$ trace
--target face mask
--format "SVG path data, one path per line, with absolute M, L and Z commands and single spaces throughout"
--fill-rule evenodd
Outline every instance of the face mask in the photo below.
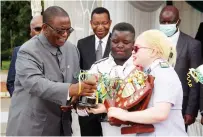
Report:
M 176 31 L 177 30 L 176 25 L 177 24 L 160 24 L 160 31 L 161 31 L 167 35 L 169 37 L 173 35 Z

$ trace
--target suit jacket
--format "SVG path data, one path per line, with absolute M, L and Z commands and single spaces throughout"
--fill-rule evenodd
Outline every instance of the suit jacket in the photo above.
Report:
M 90 68 L 92 65 L 96 60 L 95 42 L 95 35 L 90 35 L 92 36 L 89 36 L 85 38 L 79 40 L 77 46 L 80 53 L 80 65 L 81 69 L 86 70 L 90 69 Z M 110 38 L 111 34 L 110 33 L 107 43 L 106 48 L 104 53 L 103 58 L 108 57 L 110 52 Z
M 199 26 L 199 28 L 196 35 L 195 39 L 199 40 L 201 42 L 201 46 L 202 56 L 203 58 L 203 46 L 202 48 L 203 44 L 203 22 L 201 22 Z
M 80 54 L 80 68 L 83 70 L 89 70 L 92 65 L 96 60 L 95 42 L 95 35 L 91 35 L 78 41 L 77 47 L 78 47 Z M 100 121 L 101 115 L 96 115 L 90 114 L 89 116 L 83 117 L 79 117 L 79 121 L 80 127 L 81 136 L 102 136 L 102 130 Z M 110 50 L 110 34 L 109 36 L 106 47 L 103 57 L 104 58 L 109 56 Z
M 79 64 L 79 53 L 76 47 L 67 41 L 63 46 L 59 48 L 62 54 L 61 55 L 62 59 L 58 62 L 56 53 L 58 49 L 50 45 L 48 41 L 44 35 L 40 34 L 39 36 L 35 36 L 24 44 L 23 44 L 18 53 L 16 64 L 16 69 L 15 90 L 13 95 L 11 99 L 7 129 L 6 134 L 8 136 L 59 136 L 63 133 L 60 131 L 64 131 L 63 135 L 70 136 L 71 134 L 71 111 L 62 112 L 60 108 L 61 105 L 65 106 L 67 101 L 68 89 L 71 83 L 75 83 L 78 81 L 73 77 L 80 71 Z
M 180 32 L 180 34 L 176 48 L 177 53 L 177 57 L 176 61 L 175 70 L 177 73 L 179 77 L 182 84 L 183 92 L 183 106 L 182 111 L 184 116 L 184 114 L 189 114 L 195 116 L 197 115 L 199 102 L 197 101 L 199 98 L 199 84 L 194 82 L 193 78 L 192 81 L 192 85 L 191 89 L 188 85 L 187 76 L 188 71 L 189 73 L 189 68 L 196 68 L 200 65 L 201 61 L 201 43 L 193 38 L 184 33 Z
M 12 54 L 12 57 L 8 73 L 7 82 L 6 84 L 7 88 L 8 92 L 9 90 L 10 96 L 12 96 L 14 89 L 15 74 L 16 74 L 15 66 L 18 50 L 19 52 L 20 46 L 17 47 L 15 47 Z

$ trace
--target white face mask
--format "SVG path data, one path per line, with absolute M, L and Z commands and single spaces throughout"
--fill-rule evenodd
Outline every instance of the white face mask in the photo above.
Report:
M 167 35 L 169 37 L 173 35 L 176 31 L 177 30 L 176 25 L 177 24 L 160 24 L 160 31 L 161 31 Z

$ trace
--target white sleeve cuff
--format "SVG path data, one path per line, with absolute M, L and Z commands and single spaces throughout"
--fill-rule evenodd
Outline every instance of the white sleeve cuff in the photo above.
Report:
M 82 117 L 86 116 L 90 116 L 89 115 L 86 110 L 87 109 L 80 109 L 76 108 L 76 111 L 79 116 L 84 116 Z

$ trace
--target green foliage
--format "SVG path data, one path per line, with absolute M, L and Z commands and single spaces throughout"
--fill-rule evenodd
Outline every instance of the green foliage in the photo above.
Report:
M 6 54 L 9 56 L 8 50 L 21 45 L 30 38 L 29 33 L 29 27 L 30 21 L 32 17 L 31 12 L 31 6 L 29 1 L 1 1 L 1 49 L 2 51 L 1 55 L 5 55 Z M 4 54 L 2 53 L 7 52 Z
M 0 69 L 4 70 L 8 70 L 10 65 L 10 61 L 2 61 L 2 68 Z

